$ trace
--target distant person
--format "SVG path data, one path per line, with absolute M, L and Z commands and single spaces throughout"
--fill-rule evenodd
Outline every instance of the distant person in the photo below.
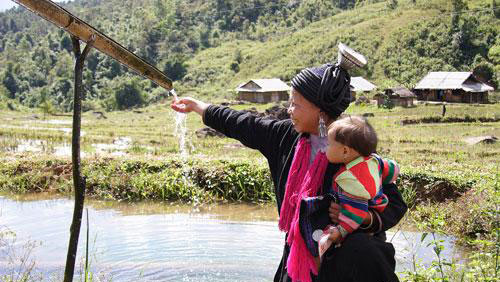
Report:
M 442 107 L 442 116 L 444 119 L 446 112 L 446 102 L 443 102 Z
M 382 214 L 388 203 L 388 199 L 383 192 L 382 185 L 394 183 L 399 173 L 399 168 L 395 161 L 384 159 L 375 154 L 378 141 L 376 132 L 366 119 L 356 116 L 338 119 L 329 126 L 328 135 L 328 144 L 325 155 L 330 162 L 342 165 L 333 178 L 333 184 L 324 195 L 306 198 L 302 200 L 300 214 L 300 228 L 305 237 L 306 245 L 318 264 L 326 250 L 332 245 L 340 246 L 341 242 L 345 240 L 348 235 L 358 230 L 365 218 L 372 215 L 367 212 L 369 208 L 373 209 Z M 332 224 L 328 216 L 328 209 L 331 200 L 340 203 L 340 211 L 337 224 Z
M 304 69 L 292 79 L 292 86 L 290 104 L 288 111 L 292 118 L 281 121 L 261 118 L 246 112 L 208 104 L 192 98 L 182 98 L 172 101 L 171 106 L 175 111 L 186 113 L 194 111 L 202 117 L 204 123 L 231 138 L 239 140 L 243 145 L 260 151 L 268 161 L 274 186 L 279 218 L 279 229 L 287 233 L 282 259 L 273 281 L 324 281 L 341 282 L 350 281 L 383 282 L 398 281 L 395 271 L 395 251 L 393 245 L 385 241 L 385 231 L 397 224 L 408 209 L 394 183 L 383 185 L 384 194 L 389 198 L 388 204 L 383 214 L 371 208 L 363 220 L 361 232 L 357 232 L 347 236 L 339 248 L 330 247 L 324 254 L 319 272 L 312 255 L 303 261 L 300 255 L 306 248 L 300 231 L 299 214 L 302 199 L 323 194 L 331 188 L 333 177 L 342 165 L 329 163 L 325 153 L 328 141 L 326 135 L 327 126 L 339 117 L 350 104 L 350 76 L 346 67 L 339 64 L 326 64 L 322 66 Z M 331 222 L 339 223 L 341 206 L 332 202 L 329 209 Z

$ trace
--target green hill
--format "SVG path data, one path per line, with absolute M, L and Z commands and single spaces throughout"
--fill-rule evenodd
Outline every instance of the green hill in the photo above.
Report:
M 500 60 L 499 13 L 495 0 L 425 0 L 393 0 L 387 1 L 333 0 L 213 1 L 148 0 L 144 1 L 92 0 L 76 0 L 62 5 L 67 9 L 163 70 L 175 81 L 175 86 L 181 95 L 198 95 L 218 99 L 235 97 L 232 89 L 249 78 L 279 77 L 288 82 L 301 68 L 336 60 L 337 44 L 340 40 L 366 55 L 370 63 L 363 69 L 357 70 L 352 75 L 362 75 L 382 87 L 402 84 L 411 87 L 429 71 L 474 71 L 483 79 L 496 86 Z M 64 111 L 71 110 L 73 74 L 71 43 L 67 34 L 21 7 L 0 13 L 0 97 L 4 104 L 16 102 L 32 108 L 51 103 Z M 91 52 L 84 75 L 87 93 L 84 109 L 104 108 L 110 110 L 153 103 L 164 96 L 164 91 L 151 83 L 132 74 L 113 60 L 97 52 Z M 134 98 L 134 103 L 120 104 L 122 96 Z

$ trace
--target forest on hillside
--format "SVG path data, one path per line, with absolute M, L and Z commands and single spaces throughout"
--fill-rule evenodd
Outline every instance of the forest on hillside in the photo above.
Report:
M 60 5 L 163 71 L 173 80 L 176 88 L 218 98 L 231 98 L 229 91 L 246 79 L 278 77 L 288 81 L 300 68 L 324 63 L 335 59 L 337 42 L 342 41 L 369 57 L 369 66 L 355 73 L 384 86 L 399 84 L 411 87 L 429 71 L 473 71 L 483 80 L 497 87 L 500 57 L 499 21 L 500 11 L 495 0 L 391 0 L 387 1 L 365 0 L 219 0 L 209 1 L 193 0 L 74 0 Z M 47 111 L 68 111 L 72 110 L 73 66 L 72 42 L 68 34 L 23 8 L 19 7 L 0 13 L 0 108 L 42 107 Z M 165 97 L 165 91 L 147 80 L 134 74 L 114 60 L 94 50 L 88 56 L 84 73 L 85 94 L 83 106 L 84 110 L 119 110 L 148 105 Z

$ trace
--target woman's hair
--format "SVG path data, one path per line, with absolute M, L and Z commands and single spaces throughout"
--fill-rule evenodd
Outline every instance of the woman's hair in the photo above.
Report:
M 337 120 L 330 125 L 328 131 L 328 136 L 338 142 L 346 146 L 353 148 L 363 156 L 368 156 L 376 151 L 378 140 L 375 130 L 366 119 L 358 116 L 349 116 Z

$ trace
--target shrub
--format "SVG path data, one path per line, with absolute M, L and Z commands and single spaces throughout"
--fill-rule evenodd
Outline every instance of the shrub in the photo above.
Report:
M 127 80 L 121 83 L 115 88 L 115 92 L 114 96 L 116 104 L 116 107 L 120 110 L 128 109 L 133 107 L 140 106 L 144 104 L 144 99 L 140 89 L 138 83 L 137 79 L 133 79 L 129 81 Z

